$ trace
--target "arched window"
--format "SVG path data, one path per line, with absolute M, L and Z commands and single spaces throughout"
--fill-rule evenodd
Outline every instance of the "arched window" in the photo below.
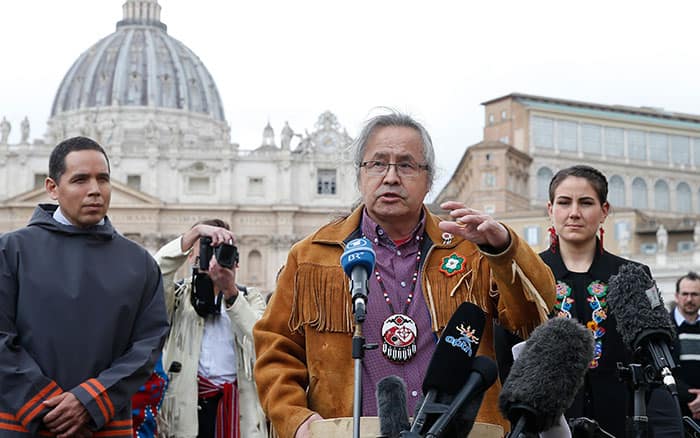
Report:
M 688 184 L 684 182 L 678 184 L 676 191 L 676 211 L 684 213 L 690 213 L 692 210 L 692 193 L 690 188 Z
M 619 175 L 615 175 L 610 178 L 609 183 L 609 200 L 610 204 L 614 207 L 620 207 L 625 206 L 625 188 L 623 179 Z
M 247 269 L 249 282 L 253 285 L 259 285 L 263 283 L 263 273 L 262 258 L 261 253 L 257 250 L 253 250 L 248 253 Z
M 549 196 L 548 191 L 550 182 L 553 176 L 553 172 L 549 168 L 543 167 L 538 170 L 537 175 L 537 201 L 548 201 Z
M 655 210 L 664 211 L 670 211 L 670 192 L 668 184 L 662 180 L 658 180 L 655 184 L 654 188 L 655 202 L 654 206 Z
M 636 209 L 646 209 L 648 206 L 648 197 L 647 186 L 645 182 L 642 178 L 637 177 L 633 180 L 632 185 L 632 207 Z

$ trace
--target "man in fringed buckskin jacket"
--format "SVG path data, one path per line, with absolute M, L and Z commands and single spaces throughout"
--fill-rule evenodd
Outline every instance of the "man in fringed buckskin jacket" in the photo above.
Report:
M 439 335 L 459 305 L 466 301 L 475 303 L 488 315 L 478 354 L 494 357 L 492 319 L 524 338 L 545 319 L 555 300 L 555 284 L 550 270 L 514 231 L 490 217 L 459 202 L 447 202 L 442 205 L 453 221 L 444 221 L 429 212 L 423 203 L 434 179 L 435 161 L 431 139 L 424 127 L 409 116 L 393 113 L 375 117 L 368 121 L 355 144 L 358 182 L 363 203 L 347 217 L 324 226 L 292 248 L 266 312 L 254 328 L 257 357 L 255 376 L 262 405 L 275 430 L 283 438 L 308 437 L 310 423 L 319 419 L 353 416 L 353 363 L 351 348 L 354 321 L 347 279 L 340 264 L 340 257 L 347 241 L 364 236 L 372 242 L 377 258 L 375 269 L 369 280 L 368 309 L 363 331 L 367 343 L 378 343 L 380 348 L 365 352 L 362 373 L 362 416 L 377 415 L 375 392 L 377 381 L 388 375 L 397 375 L 406 382 L 409 413 L 413 411 L 420 397 L 423 378 Z M 487 391 L 476 421 L 508 426 L 496 407 L 500 386 L 498 382 Z M 400 330 L 405 336 L 400 341 L 384 334 Z

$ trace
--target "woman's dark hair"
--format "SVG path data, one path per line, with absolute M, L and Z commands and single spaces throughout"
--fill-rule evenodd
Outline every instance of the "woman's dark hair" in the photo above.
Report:
M 576 165 L 561 170 L 556 173 L 550 182 L 549 187 L 549 198 L 550 202 L 554 202 L 554 196 L 556 189 L 567 177 L 571 176 L 584 178 L 591 184 L 598 196 L 599 201 L 601 205 L 607 201 L 608 187 L 607 179 L 603 173 L 593 167 L 585 165 Z

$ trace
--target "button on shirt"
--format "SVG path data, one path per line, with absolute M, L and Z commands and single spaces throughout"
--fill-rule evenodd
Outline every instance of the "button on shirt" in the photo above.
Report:
M 376 385 L 383 377 L 394 375 L 401 377 L 407 384 L 407 407 L 409 412 L 414 412 L 417 403 L 422 394 L 421 388 L 425 373 L 435 348 L 437 337 L 432 333 L 431 322 L 428 307 L 422 293 L 420 271 L 412 301 L 405 312 L 417 323 L 417 348 L 416 355 L 406 363 L 393 363 L 383 355 L 381 331 L 384 320 L 392 314 L 373 272 L 369 277 L 369 290 L 367 308 L 367 317 L 363 325 L 363 332 L 366 343 L 376 343 L 379 349 L 365 351 L 362 372 L 363 391 L 362 416 L 377 416 Z M 425 221 L 423 217 L 413 231 L 410 239 L 397 247 L 382 228 L 368 216 L 365 209 L 363 215 L 361 229 L 364 236 L 372 241 L 376 256 L 376 267 L 379 271 L 393 306 L 395 312 L 403 314 L 406 303 L 406 299 L 411 289 L 412 279 L 416 264 L 416 256 L 420 245 L 425 242 L 416 239 L 424 234 Z M 427 256 L 425 250 L 421 257 Z

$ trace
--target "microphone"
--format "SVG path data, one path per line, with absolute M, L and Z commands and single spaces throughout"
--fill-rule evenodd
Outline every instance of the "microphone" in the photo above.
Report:
M 494 360 L 484 356 L 479 356 L 474 359 L 470 373 L 466 383 L 453 399 L 446 412 L 439 417 L 425 435 L 426 438 L 435 438 L 442 437 L 447 427 L 461 409 L 465 406 L 467 407 L 469 414 L 466 421 L 470 422 L 466 427 L 458 427 L 462 437 L 469 433 L 473 425 L 474 419 L 477 414 L 486 390 L 495 383 L 498 375 L 498 368 Z M 473 396 L 477 403 L 467 403 Z
M 400 377 L 392 375 L 383 378 L 377 384 L 376 391 L 377 409 L 380 425 L 380 438 L 399 438 L 401 432 L 409 429 L 410 425 L 406 404 L 406 384 Z
M 425 395 L 417 410 L 410 431 L 415 434 L 425 434 L 427 429 L 438 419 L 438 415 L 445 413 L 449 404 L 455 399 L 458 392 L 466 386 L 471 376 L 470 372 L 482 337 L 485 324 L 485 314 L 480 308 L 472 303 L 466 302 L 459 306 L 444 329 L 433 353 L 422 384 L 422 390 Z M 472 403 L 462 403 L 463 408 L 458 418 L 466 423 L 460 425 L 462 436 L 466 435 L 471 428 L 481 402 L 480 398 Z
M 368 290 L 368 278 L 374 267 L 376 256 L 370 241 L 364 237 L 362 238 L 354 239 L 347 243 L 345 250 L 341 256 L 340 262 L 346 275 L 350 278 L 350 285 L 351 297 L 353 305 L 353 312 L 358 322 L 364 322 L 366 314 L 366 306 Z
M 609 283 L 608 303 L 611 315 L 615 316 L 617 323 L 617 329 L 621 336 L 623 341 L 633 352 L 636 359 L 640 359 L 644 364 L 652 366 L 656 377 L 660 376 L 664 384 L 670 391 L 672 395 L 677 396 L 676 382 L 670 371 L 677 367 L 669 348 L 675 337 L 670 315 L 665 309 L 662 298 L 653 279 L 649 277 L 641 265 L 629 263 L 620 267 L 618 274 L 611 277 Z
M 559 317 L 547 321 L 535 329 L 526 343 L 523 350 L 515 361 L 503 386 L 499 399 L 499 406 L 502 412 L 514 426 L 509 436 L 516 438 L 522 433 L 538 433 L 553 427 L 573 401 L 584 380 L 584 376 L 593 357 L 594 347 L 594 340 L 591 332 L 574 320 Z

